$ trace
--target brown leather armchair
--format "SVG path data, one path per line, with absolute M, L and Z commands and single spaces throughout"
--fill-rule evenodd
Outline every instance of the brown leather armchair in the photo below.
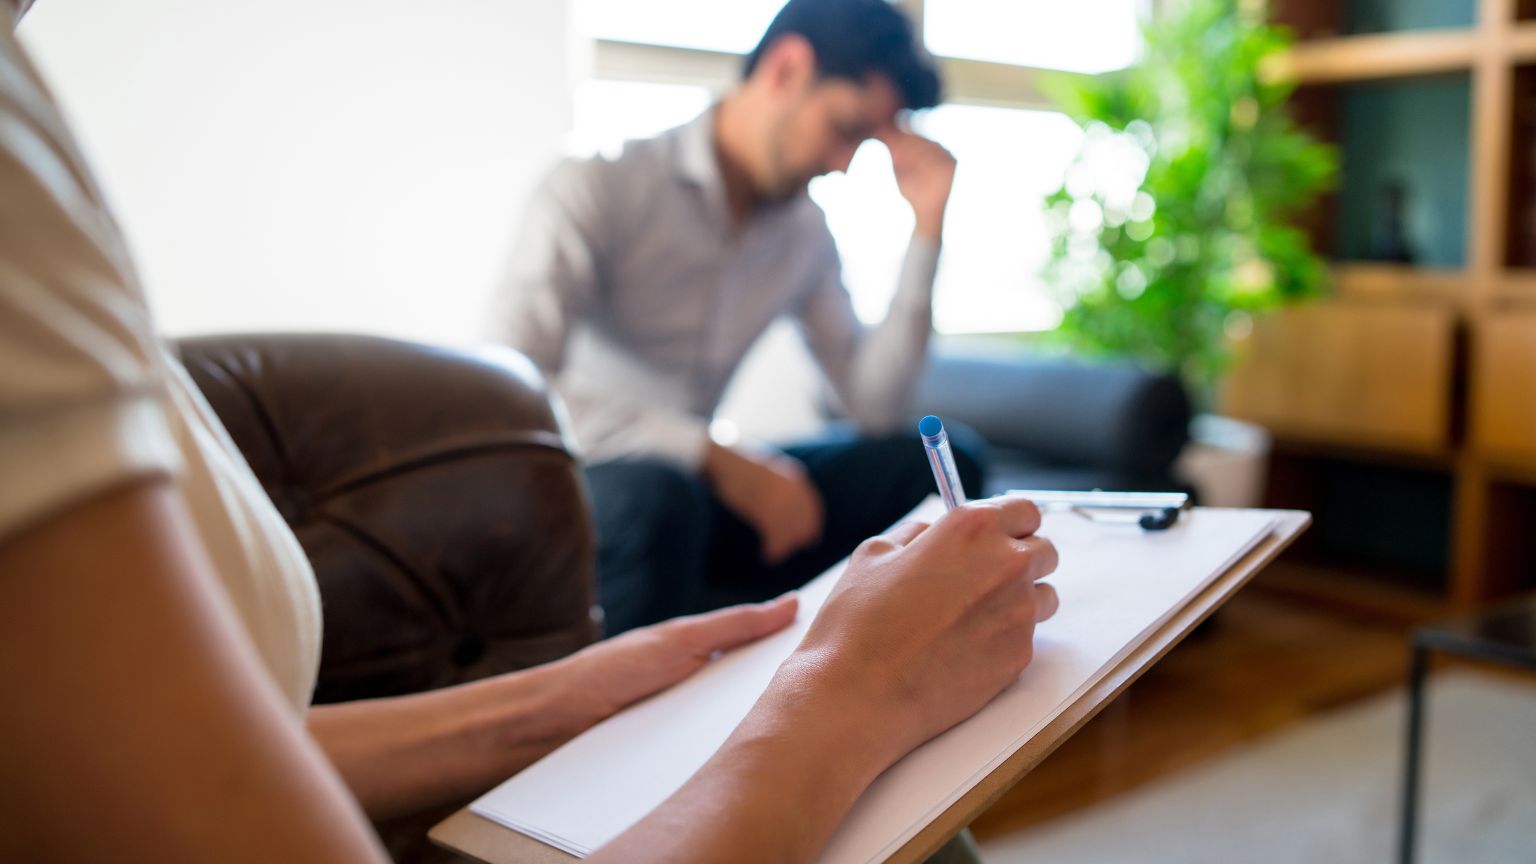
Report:
M 198 337 L 177 343 L 183 363 L 303 546 L 315 571 L 323 606 L 323 646 L 315 702 L 334 702 L 428 690 L 539 664 L 571 653 L 598 638 L 601 616 L 595 601 L 595 536 L 583 476 L 565 437 L 544 380 L 528 360 L 508 349 L 471 353 L 367 336 L 286 334 Z M 457 805 L 376 824 L 389 852 L 400 864 L 426 864 L 461 859 L 428 843 L 425 831 Z
M 332 702 L 426 690 L 549 661 L 573 652 L 597 638 L 594 536 L 582 473 L 563 435 L 545 383 L 531 363 L 511 350 L 474 354 L 380 338 L 351 335 L 288 334 L 199 337 L 178 343 L 184 364 L 307 552 L 318 580 L 324 615 L 323 651 L 315 701 Z

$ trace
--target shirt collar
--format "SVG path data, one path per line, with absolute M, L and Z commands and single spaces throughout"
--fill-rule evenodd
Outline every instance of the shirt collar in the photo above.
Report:
M 675 170 L 679 178 L 699 188 L 711 207 L 715 208 L 724 225 L 729 223 L 729 208 L 724 181 L 714 141 L 714 123 L 717 107 L 713 106 L 693 120 L 673 130 L 676 142 L 673 158 Z M 809 200 L 806 190 L 783 201 L 762 206 L 749 217 L 749 222 L 754 222 L 774 214 L 791 212 L 801 200 Z
M 680 180 L 697 188 L 704 205 L 719 223 L 722 231 L 728 231 L 731 221 L 725 186 L 714 143 L 714 123 L 716 108 L 712 107 L 693 120 L 675 129 L 674 168 Z
M 715 107 L 710 107 L 693 120 L 677 129 L 678 143 L 675 153 L 675 166 L 679 176 L 711 191 L 721 190 L 723 182 L 714 145 L 714 129 Z
M 20 24 L 21 19 L 32 4 L 33 0 L 0 0 L 0 20 L 8 16 L 4 13 L 9 13 L 13 29 Z

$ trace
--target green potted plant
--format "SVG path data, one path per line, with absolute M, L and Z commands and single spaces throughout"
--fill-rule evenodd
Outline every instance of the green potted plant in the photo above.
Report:
M 1053 251 L 1045 272 L 1063 307 L 1063 322 L 1052 338 L 1078 354 L 1123 356 L 1181 376 L 1199 410 L 1214 413 L 1221 380 L 1231 361 L 1233 342 L 1251 330 L 1255 316 L 1323 293 L 1329 273 L 1295 218 L 1334 182 L 1336 151 L 1297 128 L 1285 110 L 1294 85 L 1272 74 L 1274 61 L 1292 44 L 1288 30 L 1268 24 L 1263 0 L 1173 0 L 1144 28 L 1145 54 L 1134 67 L 1109 75 L 1052 79 L 1052 96 L 1085 130 L 1085 144 L 1060 189 L 1047 199 Z M 1259 503 L 1269 438 L 1261 428 L 1206 413 L 1197 418 L 1179 469 L 1208 503 L 1241 506 Z
M 1266 23 L 1265 3 L 1248 0 L 1186 0 L 1171 4 L 1144 28 L 1145 53 L 1133 68 L 1095 77 L 1059 77 L 1047 84 L 1059 105 L 1085 129 L 1085 144 L 1061 187 L 1047 199 L 1052 251 L 1045 273 L 1063 308 L 1063 320 L 1054 337 L 1076 353 L 1127 357 L 1181 375 L 1198 407 L 1212 411 L 1221 376 L 1230 363 L 1232 338 L 1247 333 L 1256 315 L 1322 293 L 1328 272 L 1294 218 L 1331 184 L 1338 164 L 1335 151 L 1297 128 L 1284 108 L 1294 86 L 1268 72 L 1291 41 L 1289 31 Z

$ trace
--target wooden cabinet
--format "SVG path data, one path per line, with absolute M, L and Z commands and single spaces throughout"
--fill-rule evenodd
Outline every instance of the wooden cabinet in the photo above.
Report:
M 1455 311 L 1443 305 L 1333 301 L 1289 310 L 1261 321 L 1250 337 L 1236 346 L 1239 359 L 1228 381 L 1222 411 L 1265 426 L 1283 438 L 1434 454 L 1444 453 L 1451 444 L 1451 390 L 1455 360 Z
M 1492 460 L 1536 464 L 1536 313 L 1504 314 L 1485 321 L 1477 328 L 1473 350 L 1470 434 L 1476 451 Z
M 1389 542 L 1395 522 L 1372 517 L 1413 496 L 1412 513 L 1433 512 L 1434 519 L 1411 529 L 1447 540 L 1431 557 L 1444 575 L 1430 590 L 1434 601 L 1473 607 L 1508 592 L 1536 588 L 1536 306 L 1536 0 L 1275 0 L 1268 8 L 1281 22 L 1294 25 L 1302 40 L 1272 71 L 1299 84 L 1292 107 L 1301 124 L 1341 147 L 1342 167 L 1337 188 L 1307 220 L 1317 247 L 1335 259 L 1335 299 L 1265 319 L 1241 346 L 1222 410 L 1262 423 L 1276 433 L 1277 459 L 1270 486 L 1295 493 L 1292 505 L 1317 510 L 1313 535 L 1324 540 L 1377 530 Z M 1409 568 L 1375 552 L 1351 559 L 1328 547 L 1312 561 L 1335 576 L 1376 571 L 1399 580 Z M 1382 250 L 1403 247 L 1372 234 L 1389 212 L 1398 212 L 1411 254 L 1391 257 Z M 1365 501 L 1355 494 L 1366 487 L 1383 492 L 1383 501 Z M 1385 194 L 1395 182 L 1405 194 Z

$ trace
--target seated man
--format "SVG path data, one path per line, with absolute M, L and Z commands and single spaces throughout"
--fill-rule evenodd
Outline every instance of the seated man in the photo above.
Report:
M 586 459 L 599 532 L 599 574 L 610 634 L 714 605 L 766 598 L 807 581 L 934 491 L 918 438 L 902 424 L 931 332 L 932 286 L 955 161 L 945 149 L 904 129 L 900 114 L 936 105 L 940 86 L 933 62 L 916 46 L 910 21 L 885 0 L 789 0 L 747 59 L 743 83 L 698 119 L 653 139 L 631 142 L 618 159 L 569 161 L 552 171 L 534 200 L 512 258 L 500 335 L 549 373 L 568 405 Z M 777 451 L 710 440 L 708 422 L 743 355 L 774 319 L 787 313 L 797 320 L 808 347 L 852 420 L 852 428 Z M 887 317 L 873 330 L 860 324 L 841 280 L 839 256 L 822 212 L 806 193 L 812 177 L 846 169 L 858 145 L 873 136 L 889 147 L 899 189 L 914 211 L 915 229 Z M 954 444 L 965 488 L 981 488 L 976 455 L 964 437 Z

